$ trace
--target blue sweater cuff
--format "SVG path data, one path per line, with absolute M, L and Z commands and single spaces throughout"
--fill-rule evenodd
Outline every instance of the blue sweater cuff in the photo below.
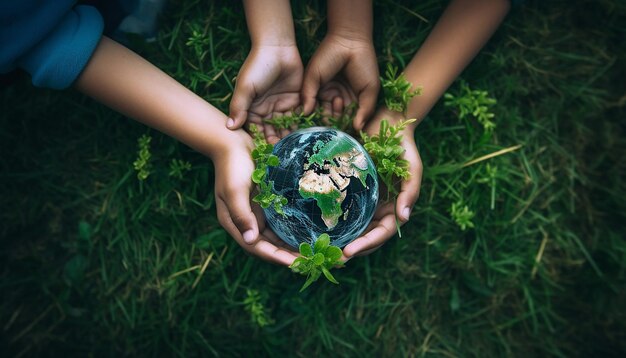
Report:
M 101 38 L 103 29 L 103 20 L 100 14 L 95 8 L 88 6 L 77 6 L 65 15 L 56 28 L 45 38 L 19 60 L 19 65 L 32 75 L 32 81 L 35 86 L 56 89 L 63 89 L 69 87 L 76 79 L 88 62 Z

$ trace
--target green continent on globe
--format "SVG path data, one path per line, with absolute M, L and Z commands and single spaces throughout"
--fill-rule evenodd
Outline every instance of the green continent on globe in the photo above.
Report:
M 366 179 L 368 174 L 377 177 L 374 168 L 370 167 L 364 154 L 355 148 L 350 141 L 338 140 L 325 143 L 321 141 L 316 142 L 313 149 L 313 153 L 304 164 L 304 172 L 299 181 L 299 193 L 304 199 L 313 198 L 322 212 L 322 219 L 329 230 L 333 229 L 337 224 L 340 217 L 344 214 L 341 206 L 347 195 L 346 190 L 350 183 L 351 178 L 355 177 L 359 179 L 363 186 L 366 187 Z

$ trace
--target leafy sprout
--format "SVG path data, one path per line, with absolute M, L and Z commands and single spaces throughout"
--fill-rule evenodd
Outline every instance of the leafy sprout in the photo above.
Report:
M 307 116 L 304 115 L 300 112 L 294 110 L 291 115 L 286 115 L 277 117 L 270 119 L 265 120 L 265 122 L 274 126 L 275 128 L 280 129 L 305 128 L 313 127 L 317 125 L 316 118 L 319 115 L 317 111 L 314 112 Z
M 452 203 L 450 210 L 451 216 L 460 228 L 464 231 L 470 228 L 474 228 L 474 224 L 472 220 L 476 214 L 468 208 L 468 206 L 463 204 L 462 200 Z
M 471 117 L 475 118 L 482 126 L 485 132 L 491 133 L 495 129 L 496 125 L 493 121 L 495 114 L 491 112 L 491 108 L 498 102 L 493 98 L 490 98 L 487 91 L 475 90 L 471 89 L 465 81 L 461 81 L 460 86 L 460 93 L 456 95 L 449 93 L 444 94 L 445 103 L 443 104 L 447 107 L 452 107 L 458 109 L 458 117 L 462 120 Z
M 265 120 L 265 122 L 272 125 L 277 129 L 309 128 L 315 126 L 322 126 L 326 125 L 341 131 L 349 131 L 352 125 L 355 113 L 358 108 L 358 102 L 353 102 L 345 107 L 340 115 L 336 117 L 331 116 L 327 118 L 327 123 L 324 123 L 324 115 L 322 107 L 318 107 L 315 111 L 310 114 L 305 116 L 299 111 L 295 110 L 289 115 L 280 116 Z
M 152 166 L 151 161 L 150 143 L 152 139 L 149 135 L 143 134 L 138 140 L 138 157 L 133 163 L 133 168 L 137 171 L 137 175 L 138 179 L 142 181 L 146 180 L 151 173 Z
M 255 148 L 252 152 L 252 157 L 256 165 L 252 175 L 252 181 L 257 184 L 259 188 L 259 192 L 252 200 L 265 209 L 273 205 L 274 210 L 279 214 L 285 216 L 283 206 L 287 204 L 287 200 L 284 196 L 278 195 L 273 192 L 273 182 L 268 180 L 267 175 L 267 168 L 280 165 L 278 157 L 272 154 L 273 149 L 273 145 L 267 142 L 256 126 L 252 125 L 250 129 L 253 135 Z
M 260 294 L 258 290 L 252 289 L 246 289 L 246 297 L 243 302 L 245 308 L 250 314 L 252 322 L 261 328 L 270 325 L 274 323 L 274 321 L 269 315 L 264 304 L 266 298 Z
M 397 75 L 398 68 L 388 63 L 384 78 L 381 77 L 381 81 L 384 95 L 385 104 L 387 108 L 393 111 L 405 113 L 411 99 L 416 96 L 421 94 L 422 89 L 418 87 L 415 90 L 411 91 L 412 84 L 406 80 L 406 78 L 404 74 Z
M 409 164 L 407 160 L 403 159 L 404 149 L 401 144 L 402 142 L 402 132 L 407 126 L 415 121 L 415 119 L 404 120 L 394 125 L 389 125 L 388 121 L 385 119 L 381 121 L 379 133 L 371 136 L 369 136 L 362 131 L 361 136 L 365 149 L 367 150 L 375 164 L 380 177 L 388 189 L 388 195 L 387 200 L 391 199 L 390 194 L 397 196 L 398 192 L 395 186 L 397 180 L 407 179 L 410 175 L 408 168 Z
M 172 159 L 170 163 L 170 169 L 168 175 L 179 179 L 183 179 L 184 174 L 192 169 L 192 164 L 187 161 L 186 161 L 179 159 Z
M 330 272 L 331 268 L 343 264 L 340 260 L 342 253 L 340 248 L 330 244 L 330 238 L 328 234 L 324 233 L 318 237 L 313 246 L 308 243 L 301 243 L 299 247 L 299 251 L 302 256 L 295 259 L 290 267 L 292 271 L 307 276 L 307 280 L 299 291 L 302 292 L 314 282 L 317 281 L 322 274 L 331 282 L 335 284 L 339 283 Z

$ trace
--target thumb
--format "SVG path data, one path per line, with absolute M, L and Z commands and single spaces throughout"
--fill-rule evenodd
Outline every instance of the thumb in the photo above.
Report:
M 258 241 L 259 237 L 259 231 L 257 221 L 255 216 L 251 209 L 249 198 L 248 194 L 241 191 L 234 191 L 224 197 L 219 199 L 223 205 L 218 205 L 218 216 L 222 224 L 232 235 L 243 239 L 246 244 L 252 244 Z
M 416 149 L 412 150 L 408 150 L 405 153 L 405 159 L 409 161 L 409 167 L 410 177 L 407 179 L 402 181 L 399 194 L 396 203 L 396 212 L 399 218 L 403 223 L 409 220 L 412 209 L 419 196 L 423 168 L 422 167 L 422 162 Z M 410 145 L 415 146 L 412 142 Z
M 229 108 L 229 119 L 227 123 L 227 127 L 233 130 L 241 128 L 246 121 L 248 116 L 248 110 L 254 98 L 255 94 L 251 86 L 237 82 Z
M 358 97 L 358 104 L 359 106 L 353 122 L 354 129 L 358 131 L 362 130 L 368 118 L 371 117 L 375 110 L 378 94 L 378 88 L 379 84 L 377 82 L 376 86 L 369 86 L 360 93 Z
M 312 69 L 310 65 L 306 71 L 304 76 L 301 93 L 301 101 L 303 105 L 303 114 L 306 115 L 310 114 L 315 108 L 317 100 L 317 96 L 320 86 L 320 76 L 317 70 Z

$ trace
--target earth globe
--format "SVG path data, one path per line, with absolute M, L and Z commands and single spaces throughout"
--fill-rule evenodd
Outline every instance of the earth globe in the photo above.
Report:
M 332 245 L 342 248 L 355 239 L 363 232 L 373 217 L 378 201 L 378 183 L 377 172 L 372 160 L 362 145 L 346 133 L 334 129 L 322 127 L 314 127 L 295 131 L 282 139 L 274 147 L 273 154 L 279 158 L 280 165 L 268 168 L 267 177 L 273 184 L 273 192 L 286 198 L 288 202 L 283 207 L 284 215 L 277 213 L 272 206 L 264 209 L 267 221 L 272 230 L 284 241 L 295 248 L 302 242 L 313 243 L 323 232 L 330 236 Z

